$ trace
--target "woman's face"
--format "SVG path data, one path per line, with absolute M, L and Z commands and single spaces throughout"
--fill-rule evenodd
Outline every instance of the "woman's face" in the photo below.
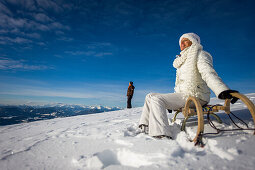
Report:
M 184 37 L 181 41 L 180 47 L 181 51 L 188 47 L 192 45 L 192 43 L 189 39 L 185 38 Z

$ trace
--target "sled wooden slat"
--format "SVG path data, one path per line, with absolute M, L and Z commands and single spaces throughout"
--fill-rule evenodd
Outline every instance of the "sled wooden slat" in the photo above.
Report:
M 194 139 L 192 140 L 196 143 L 199 137 L 201 137 L 200 134 L 202 134 L 204 130 L 204 117 L 203 119 L 204 114 L 210 114 L 214 116 L 219 122 L 221 122 L 220 118 L 215 114 L 216 112 L 223 111 L 227 114 L 230 114 L 230 99 L 226 99 L 225 102 L 224 106 L 220 105 L 210 106 L 210 105 L 204 108 L 202 108 L 198 98 L 194 97 L 189 97 L 186 102 L 185 107 L 178 110 L 177 111 L 172 121 L 175 121 L 178 113 L 182 112 L 185 118 L 184 121 L 185 119 L 184 123 L 186 123 L 187 119 L 192 116 L 197 116 L 198 122 L 198 126 L 196 135 Z M 253 103 L 244 95 L 239 93 L 231 93 L 231 95 L 241 100 L 247 107 L 251 114 L 255 125 L 255 107 Z M 196 108 L 191 108 L 190 106 L 192 102 L 194 103 L 195 107 Z M 184 128 L 185 128 L 185 124 L 181 127 Z M 255 136 L 255 131 L 254 134 Z
M 221 110 L 225 111 L 229 111 L 230 110 L 229 106 L 213 106 L 213 108 L 209 111 L 204 111 L 203 109 L 203 114 L 214 113 L 215 112 L 219 112 Z M 189 108 L 188 111 L 188 113 L 190 116 L 197 115 L 196 109 Z M 181 112 L 185 112 L 185 108 L 182 108 Z

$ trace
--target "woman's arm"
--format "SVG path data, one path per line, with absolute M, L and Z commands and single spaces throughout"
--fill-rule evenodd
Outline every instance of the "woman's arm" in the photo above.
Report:
M 206 83 L 210 89 L 214 92 L 217 97 L 218 97 L 220 93 L 226 90 L 229 90 L 228 86 L 223 82 L 214 69 L 213 66 L 212 56 L 208 53 L 204 51 L 201 51 L 199 55 L 198 54 L 197 67 L 198 68 L 200 75 L 201 73 L 202 78 Z

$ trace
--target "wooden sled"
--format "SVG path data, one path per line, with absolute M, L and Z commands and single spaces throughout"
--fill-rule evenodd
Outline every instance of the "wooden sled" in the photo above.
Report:
M 215 105 L 211 107 L 205 107 L 203 109 L 197 97 L 189 97 L 186 102 L 185 107 L 178 110 L 176 112 L 172 120 L 173 123 L 176 119 L 176 117 L 181 111 L 184 115 L 184 119 L 182 125 L 181 130 L 185 130 L 185 125 L 187 120 L 192 116 L 197 116 L 198 121 L 198 125 L 197 132 L 195 137 L 192 141 L 197 145 L 203 146 L 202 140 L 202 136 L 204 131 L 204 114 L 209 114 L 215 117 L 218 122 L 222 123 L 221 119 L 214 113 L 223 110 L 226 114 L 230 114 L 231 113 L 230 108 L 230 99 L 226 99 L 225 102 L 224 106 L 220 105 Z M 239 93 L 231 93 L 232 96 L 237 98 L 239 99 L 246 105 L 250 112 L 252 116 L 255 126 L 255 107 L 253 103 L 244 95 Z M 193 102 L 195 104 L 195 108 L 191 108 L 190 105 Z M 254 134 L 255 136 L 255 132 L 254 130 Z

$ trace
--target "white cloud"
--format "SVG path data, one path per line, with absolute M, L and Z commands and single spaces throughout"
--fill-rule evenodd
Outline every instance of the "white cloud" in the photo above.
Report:
M 16 19 L 5 14 L 1 14 L 0 17 L 0 26 L 3 28 L 11 28 L 22 27 L 28 22 L 24 19 Z
M 53 22 L 48 26 L 54 29 L 61 29 L 66 30 L 70 30 L 70 27 L 68 26 L 66 26 L 58 22 Z
M 90 56 L 96 53 L 93 51 L 65 51 L 65 53 L 72 55 L 77 56 L 81 55 Z
M 43 7 L 41 8 L 48 10 L 52 10 L 58 13 L 61 12 L 63 12 L 63 8 L 55 2 L 50 0 L 36 0 L 39 7 Z
M 24 33 L 24 35 L 30 38 L 33 38 L 38 39 L 42 36 L 40 34 L 36 33 Z
M 37 13 L 39 14 L 35 14 L 34 17 L 37 21 L 44 22 L 49 22 L 53 21 L 51 18 L 46 15 L 42 13 Z
M 67 37 L 62 37 L 58 38 L 58 40 L 63 41 L 69 42 L 75 40 L 73 38 Z
M 7 8 L 4 4 L 0 3 L 0 9 L 1 13 L 6 13 L 4 14 L 12 15 L 11 11 Z
M 38 44 L 35 39 L 41 39 L 41 33 L 46 32 L 54 32 L 57 36 L 61 33 L 61 40 L 66 41 L 71 41 L 74 39 L 64 37 L 64 31 L 72 29 L 68 26 L 51 17 L 48 16 L 48 10 L 52 10 L 56 12 L 63 11 L 61 6 L 63 5 L 67 8 L 71 9 L 71 7 L 68 3 L 62 2 L 56 2 L 48 0 L 8 0 L 8 2 L 0 2 L 0 34 L 2 35 L 0 38 L 0 44 L 4 45 L 7 44 L 12 44 L 16 43 L 18 44 L 25 43 L 29 43 Z M 15 5 L 15 11 L 9 6 Z M 59 39 L 58 37 L 56 39 Z
M 10 44 L 15 43 L 20 44 L 29 43 L 33 42 L 31 40 L 19 37 L 13 38 L 6 37 L 2 36 L 0 36 L 0 44 Z
M 28 10 L 35 10 L 36 9 L 35 2 L 34 0 L 7 0 L 8 2 L 14 5 L 23 7 L 24 8 Z
M 2 28 L 9 29 L 15 29 L 20 31 L 21 30 L 32 30 L 36 31 L 37 30 L 44 31 L 48 31 L 50 30 L 49 26 L 42 24 L 39 23 L 31 20 L 29 20 L 25 18 L 15 18 L 8 16 L 4 14 L 3 14 L 1 15 L 0 16 L 0 25 Z
M 4 34 L 9 33 L 9 30 L 1 29 L 0 32 L 0 34 Z
M 46 43 L 42 42 L 37 42 L 38 45 L 42 46 L 46 46 Z
M 85 45 L 80 46 L 79 49 L 84 49 L 83 51 L 79 50 L 73 50 L 65 51 L 66 54 L 69 54 L 75 56 L 83 56 L 94 57 L 101 58 L 114 55 L 114 54 L 116 51 L 116 47 L 112 44 L 108 42 L 92 42 L 94 43 L 90 43 L 84 46 Z
M 83 94 L 79 92 L 71 92 L 61 91 L 57 91 L 46 89 L 30 89 L 26 88 L 24 89 L 20 89 L 16 91 L 17 90 L 11 91 L 13 90 L 8 90 L 4 92 L 0 92 L 0 94 L 17 95 L 34 96 L 40 96 L 55 97 L 59 97 L 76 98 L 95 98 L 95 96 L 90 94 Z
M 93 51 L 89 50 L 91 51 L 66 51 L 65 53 L 75 56 L 83 56 L 81 55 L 88 56 L 97 57 L 101 58 L 105 56 L 109 56 L 114 54 L 111 52 L 101 52 Z
M 114 46 L 110 43 L 108 42 L 93 42 L 95 43 L 91 43 L 87 45 L 87 48 L 93 49 L 98 48 L 102 48 Z
M 34 65 L 26 64 L 25 65 L 24 60 L 15 60 L 7 58 L 0 57 L 0 70 L 40 70 L 51 69 L 53 68 L 48 66 L 42 65 Z
M 33 41 L 23 38 L 19 37 L 17 37 L 13 39 L 10 40 L 16 43 L 23 43 L 21 44 L 25 43 L 28 43 Z
M 58 30 L 54 32 L 58 35 L 62 35 L 66 34 L 62 31 Z
M 9 3 L 13 5 L 15 5 L 26 9 L 27 10 L 34 11 L 42 8 L 44 10 L 50 10 L 59 13 L 59 12 L 63 12 L 65 10 L 69 10 L 73 9 L 73 5 L 69 2 L 65 2 L 61 0 L 54 1 L 52 0 L 5 0 Z
M 98 57 L 109 56 L 114 54 L 110 52 L 98 52 L 100 53 L 96 53 L 95 56 Z
M 103 85 L 101 86 L 97 84 L 90 84 L 86 86 L 88 88 L 80 87 L 61 87 L 61 83 L 58 87 L 53 86 L 41 87 L 40 85 L 43 84 L 45 85 L 45 83 L 40 83 L 40 84 L 37 82 L 35 86 L 33 82 L 34 81 L 29 80 L 29 85 L 23 84 L 27 82 L 24 80 L 22 81 L 18 84 L 15 83 L 6 81 L 8 82 L 0 82 L 0 94 L 9 95 L 33 96 L 37 96 L 56 97 L 77 98 L 83 99 L 87 98 L 94 99 L 104 98 L 106 100 L 112 100 L 119 101 L 122 95 L 123 94 L 120 95 L 118 91 L 107 92 L 101 91 L 92 87 L 101 87 L 102 90 Z M 115 89 L 118 86 L 114 85 Z M 19 79 L 15 80 L 19 82 Z

